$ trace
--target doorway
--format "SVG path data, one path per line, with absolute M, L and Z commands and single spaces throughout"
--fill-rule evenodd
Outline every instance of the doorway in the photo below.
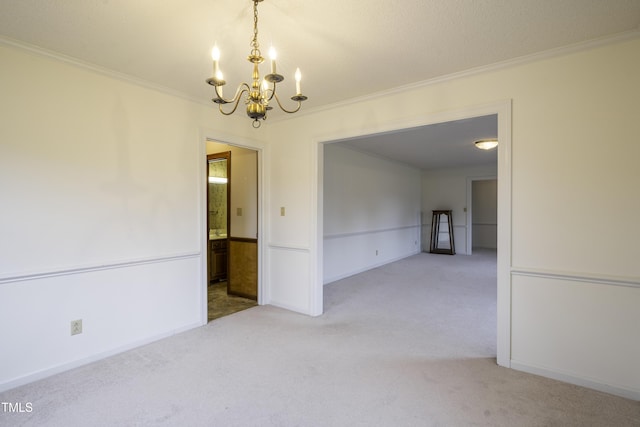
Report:
M 258 305 L 258 263 L 257 236 L 258 216 L 258 195 L 257 151 L 211 141 L 207 141 L 207 190 L 206 195 L 207 203 L 207 320 L 210 321 Z
M 467 208 L 467 215 L 466 242 L 467 254 L 471 255 L 474 249 L 480 248 L 497 250 L 497 192 L 498 184 L 496 175 L 487 177 L 467 177 L 467 200 L 466 204 Z
M 497 215 L 499 219 L 497 230 L 497 364 L 509 368 L 511 364 L 511 246 L 511 99 L 489 104 L 442 112 L 418 118 L 409 122 L 404 120 L 379 123 L 369 132 L 360 128 L 360 136 L 386 135 L 412 128 L 489 115 L 495 115 L 497 119 L 497 132 L 500 143 L 497 149 L 497 176 L 499 177 L 497 189 L 498 196 Z M 344 135 L 334 134 L 324 140 L 318 140 L 314 155 L 317 163 L 317 176 L 315 196 L 317 203 L 314 218 L 317 224 L 317 233 L 315 237 L 317 272 L 312 288 L 310 312 L 315 315 L 321 315 L 323 310 L 324 265 L 323 261 L 324 245 L 323 190 L 324 174 L 324 145 L 354 138 L 353 132 L 344 131 Z M 464 177 L 461 185 L 464 189 Z

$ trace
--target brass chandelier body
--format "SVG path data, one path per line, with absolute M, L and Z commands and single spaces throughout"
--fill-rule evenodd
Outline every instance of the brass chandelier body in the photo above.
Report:
M 274 98 L 280 109 L 287 113 L 294 113 L 300 110 L 302 102 L 308 98 L 300 93 L 300 74 L 298 69 L 296 73 L 296 83 L 297 94 L 290 98 L 298 104 L 293 110 L 286 109 L 281 103 L 276 92 L 276 84 L 283 81 L 284 77 L 276 72 L 274 59 L 272 59 L 271 73 L 266 75 L 262 82 L 260 77 L 259 66 L 264 60 L 260 50 L 258 39 L 258 3 L 264 0 L 250 0 L 253 2 L 254 22 L 250 53 L 246 60 L 253 64 L 252 83 L 240 83 L 232 99 L 224 98 L 222 88 L 226 83 L 219 70 L 218 59 L 214 53 L 214 67 L 213 76 L 205 81 L 215 87 L 215 97 L 211 100 L 218 105 L 220 112 L 225 115 L 230 115 L 235 112 L 244 94 L 247 115 L 253 120 L 253 127 L 258 128 L 263 120 L 267 119 L 267 111 L 273 109 L 269 104 Z M 225 111 L 222 106 L 226 104 L 232 104 L 232 110 Z

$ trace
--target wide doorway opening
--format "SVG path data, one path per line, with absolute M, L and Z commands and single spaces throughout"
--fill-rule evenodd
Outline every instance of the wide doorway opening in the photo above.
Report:
M 496 353 L 498 365 L 510 366 L 510 242 L 511 173 L 510 168 L 511 132 L 511 104 L 507 101 L 481 107 L 443 113 L 407 128 L 399 128 L 319 142 L 319 217 L 320 282 L 324 285 L 418 254 L 428 248 L 433 210 L 452 210 L 456 255 L 434 255 L 440 257 L 465 257 L 472 252 L 472 241 L 467 239 L 467 224 L 471 224 L 471 205 L 467 206 L 467 180 L 471 177 L 498 177 L 497 183 L 496 236 L 496 248 L 479 251 L 494 258 L 497 272 L 495 280 Z M 477 140 L 498 137 L 499 147 L 491 151 L 481 151 L 473 144 Z M 336 254 L 336 248 L 361 248 L 343 255 Z M 396 185 L 400 173 L 404 177 L 405 185 Z M 356 159 L 350 165 L 345 159 Z M 353 199 L 360 207 L 349 203 Z

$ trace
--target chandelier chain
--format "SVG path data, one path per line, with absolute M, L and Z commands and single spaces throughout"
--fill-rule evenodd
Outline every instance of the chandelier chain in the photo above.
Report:
M 256 49 L 259 53 L 258 31 L 258 9 L 257 7 L 258 1 L 254 0 L 254 26 L 253 33 L 254 33 L 251 45 L 255 51 Z

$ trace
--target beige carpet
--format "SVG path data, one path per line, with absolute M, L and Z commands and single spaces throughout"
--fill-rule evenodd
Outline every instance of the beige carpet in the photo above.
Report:
M 7 426 L 262 426 L 394 426 L 640 426 L 640 403 L 544 378 L 499 367 L 495 364 L 495 253 L 484 252 L 470 257 L 422 254 L 325 286 L 326 313 L 317 319 L 266 306 L 256 307 L 216 320 L 207 325 L 114 357 L 0 394 L 1 402 L 31 402 L 33 412 L 20 414 L 0 414 L 0 425 Z

